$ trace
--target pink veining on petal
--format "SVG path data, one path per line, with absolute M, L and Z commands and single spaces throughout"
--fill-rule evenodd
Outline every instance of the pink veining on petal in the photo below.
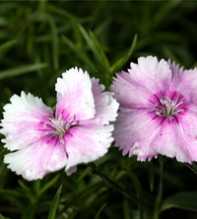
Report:
M 77 168 L 78 164 L 91 162 L 103 156 L 108 150 L 113 140 L 112 133 L 114 126 L 110 123 L 115 121 L 119 105 L 113 97 L 113 93 L 105 91 L 103 85 L 100 85 L 98 79 L 91 79 L 87 72 L 77 68 L 71 68 L 58 79 L 55 87 L 57 94 L 57 103 L 54 110 L 46 106 L 41 99 L 30 94 L 25 94 L 23 91 L 20 96 L 16 95 L 11 96 L 10 103 L 5 105 L 4 110 L 0 133 L 6 137 L 2 140 L 5 147 L 12 151 L 5 156 L 4 161 L 10 169 L 28 180 L 40 179 L 50 172 L 56 171 L 64 167 L 68 174 L 72 174 Z
M 57 145 L 64 144 L 65 146 L 65 152 L 66 150 L 66 143 L 69 138 L 73 136 L 73 133 L 75 130 L 79 125 L 79 120 L 78 122 L 75 118 L 75 116 L 72 120 L 70 116 L 65 116 L 65 113 L 64 116 L 52 117 L 47 118 L 41 121 L 35 129 L 40 130 L 38 131 L 42 132 L 42 136 L 41 141 L 43 141 L 45 143 L 50 144 L 55 146 Z
M 166 122 L 166 121 L 170 123 L 175 122 L 179 122 L 180 118 L 187 112 L 188 108 L 188 104 L 186 100 L 182 94 L 176 91 L 170 91 L 166 90 L 168 91 L 161 91 L 157 93 L 152 96 L 151 97 L 149 101 L 150 101 L 150 107 L 149 105 L 150 112 L 150 116 L 151 114 L 152 118 L 158 120 L 160 124 L 161 123 Z
M 197 85 L 197 69 L 190 70 L 186 70 L 173 63 L 162 60 L 160 61 L 155 57 L 140 57 L 137 64 L 131 63 L 131 68 L 123 77 L 120 73 L 113 83 L 112 88 L 116 97 L 120 104 L 120 113 L 115 128 L 115 138 L 116 144 L 123 152 L 123 154 L 136 155 L 139 160 L 148 160 L 160 154 L 170 157 L 175 157 L 178 161 L 191 163 L 193 161 L 197 161 L 197 95 L 196 91 Z M 136 86 L 136 93 L 132 86 L 135 84 L 142 84 L 147 89 L 147 93 L 143 93 L 144 89 L 142 86 Z M 134 103 L 138 103 L 138 108 Z

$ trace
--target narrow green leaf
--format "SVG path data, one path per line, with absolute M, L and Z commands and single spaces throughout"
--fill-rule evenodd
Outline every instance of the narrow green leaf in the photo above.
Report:
M 42 195 L 44 193 L 55 184 L 57 183 L 60 177 L 60 175 L 57 175 L 49 181 L 40 189 L 39 194 L 40 195 Z
M 49 21 L 51 29 L 52 46 L 53 52 L 53 60 L 54 68 L 57 70 L 59 67 L 59 59 L 58 61 L 59 53 L 59 44 L 58 31 L 56 25 L 54 21 L 51 17 L 49 17 Z
M 102 212 L 105 208 L 107 205 L 108 204 L 104 203 L 97 212 L 95 216 L 95 219 L 97 219 L 102 218 L 100 216 Z
M 125 63 L 126 65 L 126 63 L 129 59 L 133 53 L 134 49 L 136 48 L 137 40 L 137 35 L 135 35 L 133 39 L 132 43 L 128 51 L 123 57 L 119 59 L 113 64 L 111 68 L 111 72 L 116 72 L 122 68 Z
M 95 66 L 93 64 L 89 58 L 88 57 L 86 53 L 79 48 L 71 41 L 65 36 L 62 37 L 62 42 L 66 44 L 75 54 L 75 55 L 89 67 L 90 71 L 95 72 L 96 70 Z
M 47 64 L 45 63 L 36 63 L 38 64 L 33 64 L 21 66 L 16 68 L 9 69 L 4 71 L 0 71 L 0 80 L 5 79 L 10 77 L 19 76 L 25 74 L 45 68 L 47 67 Z
M 62 189 L 62 184 L 58 189 L 56 193 L 52 202 L 51 203 L 50 209 L 48 217 L 48 219 L 57 219 L 56 215 L 59 203 L 60 203 L 60 197 Z
M 162 20 L 166 19 L 167 15 L 176 7 L 180 4 L 182 0 L 170 0 L 172 1 L 168 1 L 164 2 L 164 4 L 157 12 L 155 16 L 153 22 L 154 20 L 153 25 L 156 26 L 160 24 Z
M 22 181 L 23 180 L 18 180 L 18 182 L 22 190 L 22 191 L 25 195 L 30 201 L 32 203 L 34 203 L 36 197 L 34 196 L 32 191 L 30 187 L 27 187 L 29 186 Z
M 184 163 L 183 165 L 190 169 L 193 173 L 197 175 L 197 166 L 194 164 L 191 165 L 189 164 Z
M 7 189 L 0 189 L 0 196 L 8 197 L 12 197 L 19 198 L 23 196 L 22 194 L 16 191 Z
M 0 54 L 3 55 L 1 54 L 6 52 L 14 46 L 16 45 L 17 41 L 18 40 L 10 40 L 0 45 Z
M 8 217 L 4 217 L 1 213 L 0 215 L 0 219 L 10 219 Z
M 78 23 L 77 28 L 78 26 L 79 30 L 84 38 L 87 44 L 91 50 L 98 62 L 104 67 L 106 71 L 110 71 L 110 65 L 108 60 L 103 49 L 103 48 L 97 39 L 93 32 L 89 32 L 89 33 L 80 25 Z
M 89 32 L 91 33 L 89 34 L 92 40 L 92 42 L 93 46 L 92 51 L 100 62 L 101 63 L 104 65 L 107 70 L 110 70 L 110 65 L 106 55 L 104 51 L 103 47 L 98 40 L 93 32 Z
M 195 192 L 181 192 L 174 195 L 166 199 L 163 203 L 161 209 L 161 211 L 164 211 L 168 209 L 175 208 L 187 210 L 193 211 L 197 211 L 197 191 L 193 191 Z
M 92 165 L 89 165 L 93 173 L 94 174 L 98 175 L 103 181 L 104 183 L 115 191 L 119 192 L 121 194 L 126 198 L 131 201 L 135 203 L 139 202 L 138 201 L 137 197 L 133 193 L 131 197 L 130 194 L 129 194 L 119 185 L 110 178 L 97 170 L 95 165 L 94 164 L 90 164 Z
M 123 204 L 123 209 L 124 219 L 131 219 L 130 214 L 131 216 L 130 211 L 130 207 L 128 203 L 128 200 L 126 199 L 124 199 Z
M 0 17 L 0 26 L 4 26 L 8 24 L 6 23 L 8 23 L 6 19 L 2 17 Z

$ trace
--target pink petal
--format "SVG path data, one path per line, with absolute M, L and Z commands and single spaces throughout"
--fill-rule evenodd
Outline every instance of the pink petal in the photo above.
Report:
M 117 117 L 117 113 L 119 105 L 115 99 L 113 98 L 113 94 L 110 92 L 104 91 L 104 87 L 103 85 L 99 85 L 99 80 L 95 79 L 92 79 L 92 88 L 94 97 L 96 113 L 94 120 L 95 121 L 99 123 L 97 124 L 104 124 L 102 125 L 108 124 L 111 122 L 115 121 L 116 117 Z
M 185 70 L 181 73 L 180 71 L 180 78 L 181 78 L 179 83 L 178 84 L 176 79 L 173 84 L 175 88 L 175 89 L 181 93 L 182 92 L 184 96 L 187 100 L 190 105 L 190 103 L 197 104 L 197 97 L 196 93 L 197 85 L 197 68 L 194 69 L 190 70 Z
M 152 95 L 150 91 L 141 83 L 139 83 L 133 80 L 132 75 L 126 72 L 121 72 L 121 73 L 117 75 L 117 77 L 113 82 L 112 89 L 115 94 L 115 97 L 119 102 L 122 107 L 131 108 L 141 108 L 146 107 L 146 106 L 151 95 Z
M 172 72 L 172 83 L 173 81 L 175 85 L 176 83 L 176 85 L 181 83 L 182 81 L 182 77 L 184 73 L 184 71 L 183 67 L 182 67 L 177 64 L 173 62 L 169 61 L 168 63 L 169 63 L 170 68 Z
M 115 126 L 115 137 L 116 145 L 122 150 L 124 155 L 126 154 L 133 155 L 131 154 L 136 154 L 139 160 L 144 160 L 149 159 L 157 154 L 155 153 L 153 146 L 152 148 L 152 143 L 158 135 L 159 131 L 159 124 L 148 115 L 148 113 L 142 110 L 130 110 L 121 108 L 119 116 Z
M 184 146 L 185 150 L 189 156 L 190 160 L 188 160 L 188 162 L 195 161 L 197 161 L 197 114 L 190 111 L 182 118 L 182 119 L 180 123 L 179 124 L 179 132 L 180 136 L 179 137 L 182 141 L 183 142 L 182 145 Z
M 24 148 L 30 145 L 39 140 L 42 136 L 42 134 L 37 128 L 41 122 L 50 117 L 52 113 L 51 109 L 44 104 L 41 99 L 30 94 L 26 94 L 22 91 L 20 96 L 16 95 L 13 95 L 10 100 L 11 103 L 5 105 L 4 108 L 3 118 L 1 122 L 1 127 L 0 133 L 6 136 L 4 137 L 6 138 L 1 141 L 6 144 L 4 146 L 10 150 L 14 150 Z
M 81 69 L 76 68 L 72 68 L 62 74 L 62 77 L 57 79 L 57 82 L 55 87 L 57 94 L 57 101 L 56 112 L 57 116 L 68 116 L 74 117 L 78 120 L 85 120 L 93 118 L 95 114 L 94 97 L 93 99 L 92 89 L 92 85 L 91 80 L 87 72 L 86 72 Z
M 138 64 L 132 63 L 131 63 L 130 67 L 132 67 L 128 70 L 133 81 L 144 85 L 150 92 L 154 94 L 155 93 L 159 90 L 167 89 L 171 81 L 172 77 L 172 73 L 168 63 L 164 60 L 163 59 L 159 60 L 155 57 L 149 56 L 145 57 L 142 57 L 138 58 Z
M 171 158 L 175 157 L 178 161 L 183 162 L 190 162 L 191 160 L 188 151 L 187 151 L 185 142 L 182 136 L 180 136 L 180 131 L 176 123 L 171 123 L 165 122 L 167 123 L 162 124 L 158 137 L 156 138 L 152 144 L 152 146 L 157 153 Z

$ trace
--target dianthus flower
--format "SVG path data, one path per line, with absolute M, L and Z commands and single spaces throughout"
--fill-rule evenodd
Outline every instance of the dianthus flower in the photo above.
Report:
M 116 145 L 122 150 L 123 154 L 137 155 L 137 159 L 142 161 L 150 159 L 160 154 L 169 157 L 175 157 L 178 161 L 191 163 L 193 161 L 197 161 L 197 69 L 186 70 L 173 63 L 163 60 L 159 60 L 155 57 L 150 56 L 146 57 L 140 57 L 137 64 L 131 62 L 129 72 L 121 72 L 113 82 L 112 90 L 115 92 L 115 96 L 120 104 L 120 113 L 115 126 L 115 137 Z
M 16 95 L 12 96 L 9 103 L 4 106 L 3 118 L 1 122 L 1 133 L 6 137 L 1 141 L 5 144 L 4 146 L 12 152 L 5 155 L 4 161 L 10 169 L 28 180 L 33 180 L 43 178 L 47 173 L 55 171 L 65 167 L 66 172 L 72 171 L 79 163 L 87 163 L 95 160 L 102 156 L 107 152 L 110 145 L 113 140 L 112 135 L 113 126 L 109 123 L 114 121 L 117 115 L 118 104 L 113 97 L 111 92 L 104 91 L 104 86 L 99 84 L 97 79 L 90 79 L 88 73 L 76 68 L 73 68 L 62 74 L 62 77 L 57 79 L 56 87 L 57 97 L 57 103 L 54 110 L 45 105 L 41 99 L 30 94 L 26 94 L 22 91 L 20 96 Z

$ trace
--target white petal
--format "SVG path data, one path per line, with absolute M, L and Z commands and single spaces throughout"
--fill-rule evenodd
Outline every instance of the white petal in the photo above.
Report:
M 23 148 L 28 146 L 37 141 L 41 138 L 42 134 L 38 129 L 39 123 L 49 117 L 52 113 L 51 109 L 44 104 L 41 99 L 30 94 L 26 94 L 22 91 L 20 96 L 16 95 L 13 95 L 10 100 L 10 103 L 4 106 L 3 118 L 1 122 L 1 127 L 0 133 L 6 136 L 2 141 L 5 145 L 4 146 L 10 150 L 14 150 Z
M 65 113 L 72 117 L 74 117 L 78 120 L 84 120 L 93 118 L 95 114 L 95 109 L 94 100 L 92 92 L 92 87 L 91 80 L 87 72 L 77 68 L 72 68 L 62 74 L 62 78 L 58 78 L 57 81 L 55 88 L 57 93 L 57 103 L 56 112 L 59 117 L 63 113 Z
M 45 144 L 42 142 L 37 142 L 37 143 L 33 145 L 15 152 L 5 155 L 4 159 L 4 163 L 8 164 L 8 168 L 15 172 L 19 175 L 22 175 L 25 179 L 30 180 L 34 180 L 43 178 L 47 173 L 52 172 L 58 170 L 62 168 L 66 165 L 67 159 L 63 146 L 59 145 L 53 146 L 55 145 L 49 145 Z
M 87 126 L 78 127 L 73 133 L 72 138 L 70 138 L 66 145 L 66 149 L 68 154 L 68 162 L 66 168 L 67 170 L 74 166 L 78 165 L 76 164 L 87 163 L 93 161 L 99 158 L 107 153 L 108 149 L 113 141 L 112 134 L 113 127 L 109 125 L 107 126 L 102 126 L 104 127 L 93 125 L 85 125 Z

